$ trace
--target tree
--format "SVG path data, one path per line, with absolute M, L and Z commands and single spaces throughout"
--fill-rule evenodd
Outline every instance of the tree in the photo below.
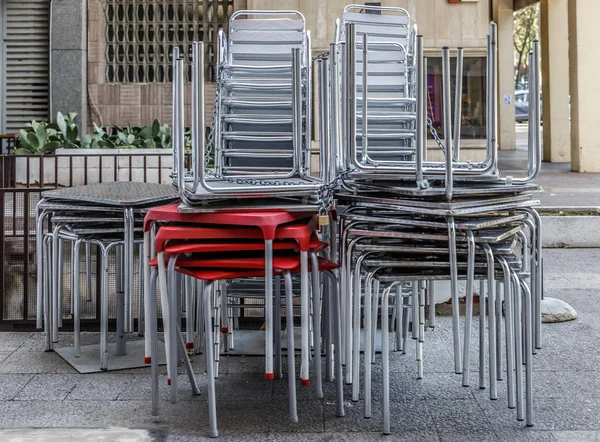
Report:
M 514 43 L 516 63 L 515 72 L 515 82 L 520 84 L 526 76 L 528 64 L 528 57 L 532 47 L 532 42 L 538 37 L 539 21 L 539 3 L 536 3 L 514 12 Z

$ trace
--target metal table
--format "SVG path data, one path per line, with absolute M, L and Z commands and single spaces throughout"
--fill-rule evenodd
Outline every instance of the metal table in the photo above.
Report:
M 123 326 L 123 330 L 118 329 L 117 338 L 117 355 L 122 355 L 126 353 L 126 344 L 123 332 L 133 332 L 134 315 L 133 310 L 134 272 L 134 227 L 135 213 L 143 214 L 147 208 L 170 203 L 176 201 L 179 197 L 175 187 L 168 184 L 140 183 L 136 182 L 110 182 L 84 186 L 51 190 L 42 193 L 42 198 L 37 206 L 37 222 L 36 226 L 37 242 L 37 260 L 38 278 L 37 295 L 38 299 L 37 308 L 37 327 L 42 329 L 42 286 L 43 282 L 42 243 L 39 239 L 43 237 L 43 222 L 49 214 L 62 213 L 73 213 L 82 214 L 86 212 L 106 215 L 112 213 L 114 217 L 123 216 L 123 239 L 124 259 L 123 278 L 124 282 L 123 293 L 117 293 L 124 299 L 118 299 L 117 303 L 125 303 L 121 318 L 117 318 L 118 322 Z M 47 337 L 46 350 L 52 350 L 52 342 L 56 342 L 58 329 L 57 324 L 53 324 L 51 336 Z M 53 305 L 53 312 L 57 314 L 57 306 Z

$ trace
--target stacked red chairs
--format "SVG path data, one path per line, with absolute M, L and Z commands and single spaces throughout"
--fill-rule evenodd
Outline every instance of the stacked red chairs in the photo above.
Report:
M 226 326 L 214 332 L 213 314 L 222 301 L 213 297 L 213 286 L 216 281 L 261 277 L 265 277 L 265 379 L 270 380 L 281 375 L 281 341 L 277 338 L 281 336 L 280 299 L 273 299 L 273 276 L 278 275 L 284 278 L 288 358 L 289 406 L 291 421 L 297 421 L 293 313 L 292 288 L 292 274 L 300 274 L 301 346 L 301 362 L 300 376 L 302 385 L 310 385 L 309 362 L 312 345 L 316 395 L 322 397 L 321 351 L 322 343 L 320 274 L 330 278 L 333 288 L 331 296 L 324 296 L 323 301 L 332 313 L 333 327 L 323 328 L 334 332 L 324 340 L 341 349 L 339 319 L 339 294 L 336 277 L 332 271 L 337 268 L 337 264 L 317 255 L 328 245 L 319 240 L 317 216 L 308 212 L 291 212 L 279 211 L 259 212 L 181 213 L 176 204 L 149 210 L 144 225 L 145 264 L 146 322 L 146 355 L 153 365 L 153 414 L 158 410 L 157 332 L 156 321 L 157 312 L 156 279 L 159 283 L 171 401 L 175 403 L 177 395 L 177 363 L 182 356 L 194 393 L 199 393 L 187 352 L 193 342 L 190 338 L 192 321 L 186 321 L 186 344 L 181 333 L 181 293 L 177 279 L 178 274 L 205 282 L 197 307 L 202 310 L 202 317 L 195 327 L 197 331 L 203 330 L 208 383 L 210 430 L 211 436 L 217 437 L 215 387 L 216 363 L 219 347 L 218 333 L 229 333 Z M 337 415 L 343 415 L 341 352 L 325 345 L 327 364 L 335 359 Z M 310 341 L 310 310 L 312 306 L 313 316 L 312 344 Z M 312 287 L 308 280 L 312 273 Z

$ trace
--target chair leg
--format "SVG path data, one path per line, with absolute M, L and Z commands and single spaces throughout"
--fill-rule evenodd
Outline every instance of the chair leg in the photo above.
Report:
M 352 341 L 352 354 L 347 356 L 352 358 L 352 401 L 356 403 L 359 399 L 360 385 L 360 378 L 359 374 L 360 366 L 360 349 L 361 317 L 361 303 L 362 293 L 360 265 L 357 265 L 354 271 L 354 283 L 352 287 L 353 295 L 352 299 L 354 304 L 353 308 L 352 329 L 353 336 Z
M 425 292 L 424 281 L 419 281 L 418 285 L 419 289 L 419 334 L 417 356 L 418 354 L 418 368 L 417 379 L 422 379 L 424 374 L 424 365 L 423 352 L 425 333 Z
M 395 350 L 398 351 L 403 351 L 403 342 L 402 337 L 403 331 L 404 301 L 402 284 L 398 284 L 396 288 L 396 301 L 395 299 L 396 307 L 396 313 L 395 336 L 396 345 Z
M 343 379 L 342 362 L 341 349 L 344 344 L 342 341 L 342 337 L 340 324 L 341 320 L 340 291 L 334 272 L 329 271 L 328 273 L 333 289 L 332 298 L 333 325 L 335 349 L 334 348 L 335 366 L 336 394 L 336 415 L 339 417 L 343 417 L 345 413 L 344 411 L 343 394 Z
M 497 280 L 496 285 L 496 304 L 495 309 L 496 317 L 495 322 L 496 320 L 496 378 L 499 382 L 503 380 L 502 359 L 502 320 L 503 322 L 502 314 L 503 296 L 504 290 L 501 282 Z
M 273 353 L 273 284 L 273 240 L 265 240 L 265 380 L 274 380 Z
M 473 308 L 473 295 L 474 277 L 475 255 L 475 245 L 473 233 L 467 230 L 468 252 L 467 276 L 465 321 L 464 340 L 463 369 L 463 374 L 462 385 L 466 387 L 470 385 L 470 359 L 471 339 Z
M 209 417 L 210 437 L 218 437 L 217 420 L 215 382 L 215 376 L 214 361 L 212 329 L 211 302 L 212 283 L 206 282 L 205 284 L 203 297 L 204 309 L 204 322 L 205 350 L 205 357 L 207 373 L 208 402 L 209 404 Z
M 82 240 L 78 239 L 74 242 L 73 249 L 73 266 L 72 270 L 73 276 L 73 289 L 72 296 L 73 300 L 74 342 L 74 352 L 76 358 L 80 357 L 81 352 L 80 347 L 80 281 L 79 258 L 80 247 Z
M 393 286 L 393 285 L 384 288 L 382 296 L 382 307 L 381 311 L 382 323 L 382 371 L 383 415 L 383 434 L 386 435 L 390 434 L 390 415 L 389 390 L 390 386 L 389 371 L 389 326 L 388 322 L 389 294 Z
M 177 343 L 177 326 L 179 319 L 178 298 L 180 294 L 176 283 L 175 266 L 178 255 L 172 255 L 169 260 L 167 273 L 168 285 L 167 295 L 169 316 L 169 343 L 168 360 L 171 366 L 170 379 L 170 400 L 174 405 L 177 401 L 178 379 L 177 364 L 178 366 L 178 355 L 179 347 Z
M 146 318 L 147 333 L 144 338 L 150 342 L 150 350 L 149 357 L 151 365 L 151 380 L 152 402 L 152 415 L 157 417 L 158 413 L 159 390 L 158 357 L 158 343 L 157 320 L 157 304 L 156 281 L 158 274 L 157 269 L 151 269 L 148 284 L 148 291 L 145 291 L 146 298 L 146 302 L 145 306 L 147 315 Z
M 486 311 L 485 290 L 485 281 L 481 279 L 480 283 L 479 298 L 479 389 L 485 389 L 485 340 L 486 320 L 485 309 Z
M 150 277 L 151 269 L 149 264 L 151 259 L 150 255 L 151 251 L 150 240 L 150 230 L 144 232 L 143 253 L 143 281 L 144 289 L 143 287 L 144 309 L 144 325 L 145 347 L 144 363 L 147 364 L 151 362 L 151 338 L 150 340 L 151 327 L 149 323 L 151 314 L 150 297 L 151 297 L 150 290 Z M 153 302 L 156 303 L 156 298 Z
M 452 308 L 452 322 L 453 338 L 455 374 L 462 374 L 461 359 L 460 332 L 459 314 L 458 283 L 458 270 L 456 246 L 456 231 L 454 217 L 448 217 L 449 255 L 450 273 Z
M 310 344 L 309 335 L 310 335 L 309 312 L 310 293 L 308 266 L 308 252 L 304 251 L 300 251 L 301 261 L 301 374 L 301 386 L 310 386 L 309 366 Z
M 52 280 L 51 260 L 50 253 L 51 243 L 50 236 L 43 238 L 42 251 L 42 263 L 43 267 L 42 274 L 43 283 L 42 287 L 43 293 L 43 324 L 45 335 L 45 351 L 52 351 L 53 347 L 52 338 L 52 313 L 51 300 L 52 296 L 51 292 Z
M 371 349 L 372 318 L 371 314 L 372 292 L 372 275 L 369 275 L 365 282 L 364 311 L 364 331 L 364 350 L 363 354 L 364 362 L 364 380 L 365 384 L 364 389 L 364 418 L 371 418 L 372 401 L 371 403 L 371 367 L 372 363 L 371 358 L 372 354 Z
M 525 315 L 525 368 L 526 372 L 525 381 L 526 423 L 527 426 L 534 426 L 533 407 L 533 377 L 532 356 L 534 348 L 532 332 L 533 330 L 532 324 L 535 320 L 532 315 L 532 293 L 527 285 L 525 281 L 521 281 L 521 286 L 523 295 Z
M 275 377 L 278 379 L 282 379 L 283 375 L 282 368 L 282 354 L 281 345 L 282 347 L 281 338 L 282 329 L 281 306 L 281 276 L 277 275 L 274 279 L 275 285 L 274 294 L 275 292 L 274 303 L 274 325 L 275 329 L 274 334 L 275 356 L 274 367 Z
M 377 338 L 377 331 L 378 315 L 380 302 L 380 298 L 379 294 L 380 290 L 380 284 L 378 280 L 373 280 L 372 301 L 372 308 L 371 313 L 372 321 L 371 348 L 372 354 L 371 359 L 372 363 L 375 363 L 376 352 Z
M 164 254 L 161 252 L 157 254 L 159 287 L 164 335 L 165 350 L 167 363 L 167 382 L 170 386 L 171 380 L 171 374 L 173 369 L 169 355 L 170 355 L 170 328 L 168 284 L 166 268 L 164 262 Z
M 298 422 L 296 395 L 296 384 L 295 361 L 294 327 L 293 303 L 292 294 L 292 282 L 290 272 L 283 272 L 285 286 L 286 306 L 286 312 L 287 348 L 288 370 L 289 406 L 290 422 Z
M 313 339 L 315 386 L 315 390 L 317 398 L 323 398 L 322 381 L 322 369 L 321 346 L 321 305 L 320 278 L 318 264 L 318 259 L 316 253 L 312 252 L 310 253 L 312 272 L 312 296 L 313 318 Z
M 513 318 L 514 326 L 515 348 L 515 378 L 516 390 L 517 420 L 521 421 L 524 420 L 523 387 L 522 377 L 523 367 L 522 335 L 521 331 L 522 322 L 521 299 L 521 291 L 519 277 L 512 271 L 511 276 L 513 287 L 513 291 L 514 313 Z

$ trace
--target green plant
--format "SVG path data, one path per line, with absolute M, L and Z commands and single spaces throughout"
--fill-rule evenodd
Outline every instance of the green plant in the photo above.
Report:
M 154 120 L 152 125 L 148 126 L 134 127 L 130 126 L 126 127 L 114 126 L 110 132 L 94 124 L 94 131 L 82 137 L 81 144 L 83 148 L 119 148 L 124 149 L 147 148 L 172 148 L 172 140 L 170 130 L 168 125 L 161 126 L 159 120 Z
M 38 154 L 40 155 L 53 153 L 59 148 L 80 148 L 80 143 L 78 126 L 74 121 L 77 115 L 76 113 L 70 113 L 66 116 L 59 112 L 56 123 L 38 122 L 34 120 L 30 123 L 27 123 L 26 128 L 20 130 L 20 139 L 19 148 L 15 150 L 15 154 Z
M 80 139 L 78 126 L 75 122 L 76 113 L 69 113 L 66 117 L 59 112 L 55 123 L 33 121 L 27 124 L 25 129 L 21 130 L 20 137 L 20 148 L 15 151 L 16 154 L 52 154 L 59 148 L 110 149 L 132 149 L 141 148 L 152 149 L 156 148 L 163 149 L 172 148 L 172 135 L 168 125 L 161 125 L 156 118 L 150 126 L 133 127 L 129 126 L 125 127 L 115 126 L 108 130 L 93 123 L 93 131 L 84 135 Z M 191 135 L 187 131 L 184 136 L 185 150 L 191 149 Z

